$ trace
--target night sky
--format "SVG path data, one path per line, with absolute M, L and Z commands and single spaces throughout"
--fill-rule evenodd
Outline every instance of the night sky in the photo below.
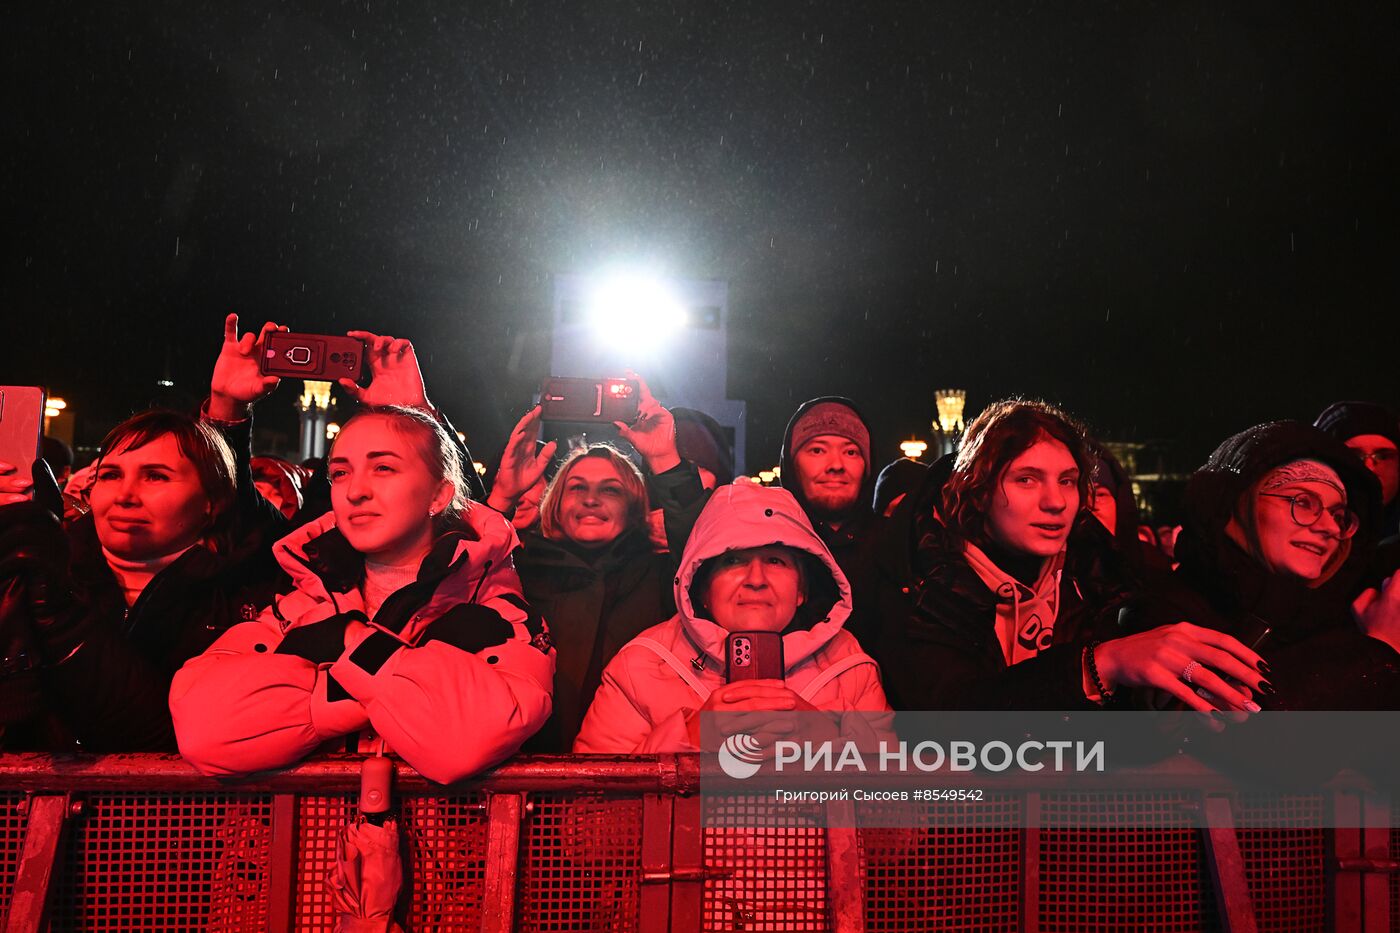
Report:
M 313 331 L 363 327 L 416 340 L 434 398 L 470 436 L 477 457 L 490 459 L 548 367 L 551 275 L 624 261 L 731 283 L 730 396 L 749 400 L 750 467 L 774 463 L 783 426 L 796 403 L 819 394 L 850 394 L 874 422 L 876 447 L 893 458 L 899 436 L 927 429 L 935 387 L 966 387 L 971 411 L 1012 392 L 1058 400 L 1111 439 L 1168 439 L 1187 468 L 1226 435 L 1263 419 L 1311 416 L 1338 397 L 1399 403 L 1397 295 L 1397 6 L 1271 4 L 1245 9 L 1208 2 L 1123 4 L 590 2 L 360 3 L 31 4 L 6 16 L 6 213 L 13 236 L 0 286 L 8 338 L 0 355 L 0 382 L 45 383 L 75 406 L 81 443 L 158 397 L 174 403 L 204 392 L 226 311 Z M 261 411 L 264 428 L 294 432 L 293 389 L 286 385 Z

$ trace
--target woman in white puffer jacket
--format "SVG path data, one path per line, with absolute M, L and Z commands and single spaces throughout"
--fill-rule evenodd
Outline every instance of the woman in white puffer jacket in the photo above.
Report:
M 889 711 L 877 664 L 842 627 L 851 611 L 850 584 L 789 491 L 744 484 L 717 488 L 696 522 L 684 551 L 675 583 L 676 616 L 646 630 L 626 645 L 608 666 L 573 748 L 580 753 L 665 753 L 697 750 L 699 713 L 773 710 L 877 713 Z M 783 633 L 784 679 L 725 683 L 725 646 L 730 631 L 779 631 Z

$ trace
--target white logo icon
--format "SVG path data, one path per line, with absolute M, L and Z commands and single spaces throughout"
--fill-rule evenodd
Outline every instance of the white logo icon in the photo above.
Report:
M 725 774 L 734 779 L 747 779 L 759 772 L 763 759 L 761 744 L 748 733 L 737 733 L 728 737 L 718 750 L 718 761 Z

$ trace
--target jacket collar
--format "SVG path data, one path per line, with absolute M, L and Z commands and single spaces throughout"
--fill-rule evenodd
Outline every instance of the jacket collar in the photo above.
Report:
M 296 588 L 315 596 L 327 598 L 333 593 L 346 593 L 358 588 L 364 577 L 364 559 L 336 527 L 333 513 L 328 513 L 297 529 L 274 544 L 274 554 L 279 564 L 291 577 Z M 474 544 L 483 540 L 483 512 L 488 512 L 503 524 L 505 519 L 491 510 L 473 506 L 453 529 L 438 537 L 419 568 L 417 583 L 434 586 L 461 565 Z M 518 542 L 507 523 L 508 535 L 495 529 L 502 541 L 487 541 L 487 545 L 505 545 L 491 548 L 486 561 L 497 562 L 508 557 Z

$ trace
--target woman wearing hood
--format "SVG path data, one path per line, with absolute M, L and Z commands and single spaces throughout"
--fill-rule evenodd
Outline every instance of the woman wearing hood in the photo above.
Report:
M 682 556 L 674 591 L 678 614 L 633 638 L 609 664 L 574 746 L 575 752 L 621 754 L 696 751 L 699 713 L 757 711 L 889 711 L 876 664 L 842 628 L 851 610 L 850 585 L 792 495 L 785 490 L 745 485 L 718 487 L 699 517 Z M 783 634 L 784 680 L 725 683 L 725 645 L 732 631 L 771 631 Z
M 1193 476 L 1186 491 L 1186 520 L 1177 544 L 1180 566 L 1168 589 L 1149 605 L 1146 622 L 1183 619 L 1256 645 L 1267 665 L 1270 686 L 1258 700 L 1269 709 L 1396 709 L 1400 703 L 1400 586 L 1393 577 L 1378 589 L 1366 589 L 1364 581 L 1374 544 L 1380 510 L 1378 482 L 1342 443 L 1308 424 L 1283 421 L 1256 426 L 1225 440 Z M 1199 680 L 1200 668 L 1178 673 L 1185 682 Z

